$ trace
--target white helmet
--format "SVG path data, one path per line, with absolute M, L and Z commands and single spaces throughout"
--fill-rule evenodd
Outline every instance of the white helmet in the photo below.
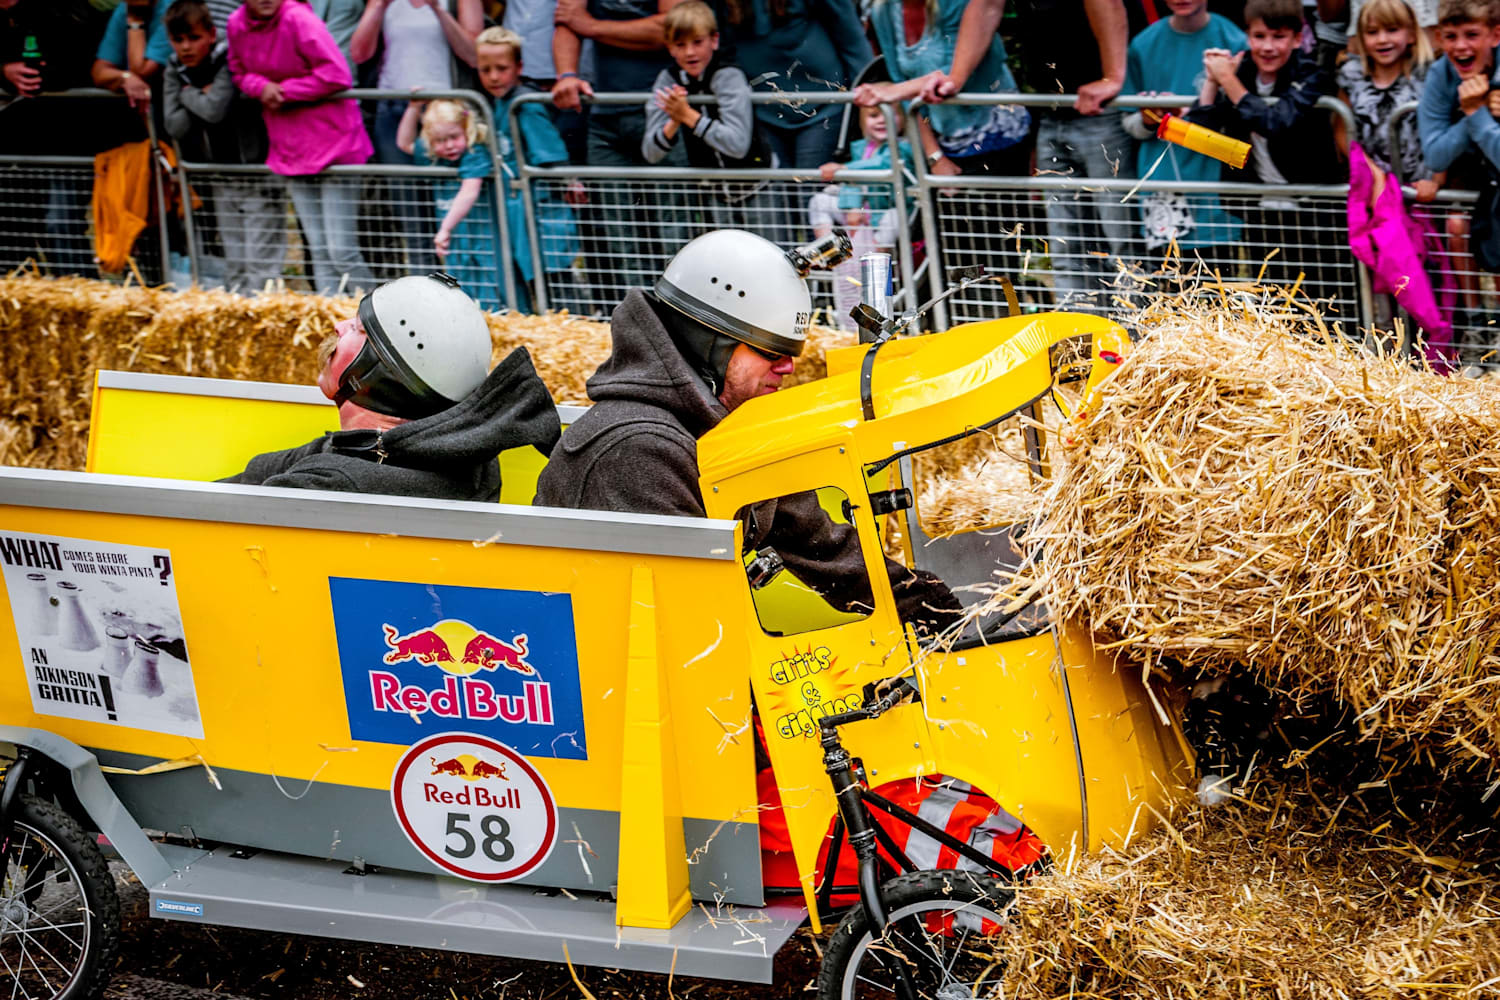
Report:
M 485 380 L 491 353 L 491 336 L 482 311 L 452 276 L 440 272 L 425 276 L 407 276 L 378 286 L 361 300 L 357 314 L 366 334 L 366 344 L 341 374 L 335 402 L 351 401 L 364 408 L 392 416 L 415 418 L 440 412 L 467 396 Z
M 796 250 L 789 254 L 761 236 L 742 230 L 729 229 L 710 232 L 689 242 L 674 256 L 654 286 L 658 299 L 706 327 L 769 353 L 796 356 L 803 351 L 811 310 L 811 297 L 803 276 L 809 267 L 827 258 Z

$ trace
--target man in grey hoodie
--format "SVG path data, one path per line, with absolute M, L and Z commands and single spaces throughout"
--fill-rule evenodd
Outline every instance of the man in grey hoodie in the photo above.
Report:
M 548 455 L 561 435 L 555 406 L 524 348 L 518 348 L 486 375 L 492 345 L 483 313 L 450 276 L 439 274 L 425 277 L 405 277 L 378 287 L 361 301 L 357 315 L 339 323 L 323 350 L 319 388 L 339 406 L 340 429 L 296 448 L 253 457 L 244 472 L 222 481 L 244 484 L 494 502 L 499 499 L 501 480 L 497 457 L 502 450 L 530 445 Z
M 803 346 L 811 301 L 797 264 L 810 256 L 801 250 L 787 254 L 759 236 L 739 230 L 722 230 L 699 237 L 678 253 L 652 291 L 633 289 L 612 315 L 612 353 L 586 383 L 593 406 L 566 431 L 539 479 L 535 505 L 703 517 L 707 514 L 699 486 L 696 441 L 744 401 L 777 390 Z M 851 525 L 831 521 L 812 492 L 765 500 L 743 511 L 745 551 L 774 548 L 787 568 L 839 610 L 869 612 L 873 599 L 857 536 Z M 957 620 L 962 605 L 938 577 L 886 560 L 900 616 L 923 632 L 938 633 Z

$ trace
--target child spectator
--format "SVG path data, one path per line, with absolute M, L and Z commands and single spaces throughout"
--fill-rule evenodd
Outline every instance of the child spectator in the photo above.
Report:
M 1384 172 L 1394 171 L 1399 156 L 1399 178 L 1405 183 L 1416 185 L 1418 202 L 1430 202 L 1442 183 L 1443 175 L 1430 169 L 1423 158 L 1416 117 L 1408 114 L 1401 120 L 1398 149 L 1391 149 L 1388 123 L 1396 108 L 1418 101 L 1434 54 L 1425 31 L 1420 29 L 1414 10 L 1403 0 L 1370 0 L 1359 9 L 1357 32 L 1350 39 L 1351 57 L 1340 66 L 1337 79 L 1341 99 L 1351 108 L 1355 123 L 1354 135 L 1343 140 L 1345 151 L 1350 139 L 1360 144 L 1373 166 Z
M 511 139 L 510 110 L 516 95 L 537 92 L 519 82 L 522 70 L 520 36 L 508 29 L 491 26 L 480 33 L 476 41 L 479 79 L 486 92 L 494 98 L 494 118 L 499 134 L 496 141 L 502 158 L 503 188 L 511 248 L 516 267 L 526 283 L 532 281 L 537 272 L 525 223 L 524 205 L 511 184 L 519 175 L 517 154 Z M 533 189 L 542 267 L 549 288 L 569 284 L 574 260 L 580 255 L 577 228 L 572 208 L 552 184 L 537 184 Z M 547 167 L 567 164 L 569 154 L 543 103 L 526 102 L 519 105 L 515 115 L 529 165 Z M 531 310 L 531 299 L 524 284 L 518 285 L 518 305 L 523 312 Z M 576 181 L 568 188 L 568 198 L 576 201 L 582 197 L 582 188 Z
M 715 12 L 701 0 L 684 0 L 666 14 L 663 27 L 665 45 L 677 68 L 662 69 L 653 86 L 653 99 L 645 105 L 646 125 L 641 152 L 650 165 L 661 162 L 681 137 L 690 165 L 699 169 L 775 167 L 766 139 L 757 133 L 750 85 L 743 71 L 722 61 L 717 53 L 720 40 Z M 766 184 L 741 182 L 714 184 L 714 196 L 703 204 L 705 223 L 713 228 L 756 228 L 754 196 Z M 702 105 L 689 104 L 690 96 L 711 95 L 714 102 Z
M 359 186 L 358 177 L 321 175 L 325 167 L 335 164 L 362 164 L 370 158 L 371 146 L 354 99 L 325 100 L 352 84 L 348 65 L 326 26 L 305 3 L 283 0 L 249 0 L 229 19 L 229 61 L 234 81 L 242 92 L 260 101 L 269 141 L 268 167 L 285 178 L 310 249 L 318 292 L 324 294 L 374 288 L 375 281 L 361 254 L 355 231 Z
M 1249 52 L 1236 55 L 1220 49 L 1209 49 L 1203 56 L 1205 80 L 1199 103 L 1187 117 L 1207 127 L 1251 143 L 1249 168 L 1266 185 L 1337 183 L 1344 178 L 1328 113 L 1316 110 L 1316 102 L 1329 91 L 1330 80 L 1312 57 L 1296 49 L 1304 27 L 1301 0 L 1249 0 L 1245 7 Z M 1261 267 L 1273 250 L 1301 244 L 1311 251 L 1300 264 L 1307 273 L 1303 291 L 1314 300 L 1338 298 L 1342 282 L 1353 279 L 1352 265 L 1342 231 L 1343 211 L 1320 219 L 1290 198 L 1273 196 L 1242 212 L 1251 229 L 1247 239 L 1250 269 L 1268 280 L 1290 285 L 1297 279 L 1297 265 L 1287 264 L 1285 249 Z
M 449 166 L 458 168 L 459 181 L 441 180 L 432 189 L 435 210 L 441 221 L 432 242 L 441 268 L 459 280 L 465 291 L 486 310 L 498 309 L 503 292 L 503 281 L 497 260 L 493 197 L 488 179 L 493 176 L 493 164 L 486 145 L 486 129 L 476 114 L 459 101 L 438 100 L 428 103 L 411 101 L 398 126 L 396 141 L 401 150 L 412 155 L 417 166 Z
M 1415 115 L 1406 115 L 1401 118 L 1396 148 L 1391 149 L 1389 121 L 1396 108 L 1418 101 L 1433 51 L 1415 10 L 1403 0 L 1371 0 L 1359 7 L 1354 33 L 1350 37 L 1351 56 L 1338 69 L 1339 98 L 1352 109 L 1354 134 L 1345 136 L 1341 121 L 1338 133 L 1341 148 L 1351 159 L 1350 243 L 1359 251 L 1360 232 L 1367 227 L 1383 236 L 1369 240 L 1374 290 L 1375 322 L 1387 329 L 1395 314 L 1395 296 L 1417 317 L 1426 335 L 1426 355 L 1438 370 L 1446 370 L 1453 357 L 1450 324 L 1437 310 L 1430 280 L 1420 262 L 1426 248 L 1426 227 L 1407 218 L 1399 196 L 1383 197 L 1387 183 L 1414 184 L 1417 202 L 1431 202 L 1446 177 L 1428 168 L 1422 155 Z M 1417 271 L 1389 263 L 1396 232 L 1405 235 L 1403 242 Z M 1397 225 L 1382 231 L 1379 224 L 1388 214 Z M 1361 207 L 1354 201 L 1367 185 L 1368 193 Z
M 234 84 L 228 64 L 227 43 L 219 40 L 209 6 L 202 0 L 174 0 L 163 19 L 174 50 L 164 77 L 163 113 L 167 132 L 177 141 L 183 158 L 189 161 L 238 164 L 263 164 L 267 155 L 266 133 L 256 104 L 242 98 Z M 195 194 L 212 202 L 225 257 L 224 287 L 230 291 L 251 294 L 259 291 L 279 275 L 285 252 L 285 208 L 281 188 L 253 176 L 211 185 L 195 184 Z
M 1414 22 L 1418 27 L 1420 33 L 1426 36 L 1428 51 L 1434 51 L 1439 38 L 1438 25 L 1438 0 L 1412 0 L 1411 6 Z M 1359 55 L 1356 45 L 1361 33 L 1360 25 L 1365 5 L 1373 0 L 1349 0 L 1348 9 L 1348 49 L 1352 54 Z
M 845 230 L 853 246 L 852 255 L 834 268 L 833 296 L 835 325 L 850 332 L 858 329 L 849 313 L 860 301 L 860 257 L 867 253 L 890 250 L 897 242 L 899 229 L 891 184 L 885 182 L 868 185 L 847 183 L 828 187 L 813 196 L 809 204 L 810 221 L 816 237 L 821 238 L 837 227 Z M 862 138 L 851 145 L 852 160 L 847 164 L 831 162 L 822 165 L 819 172 L 826 183 L 840 170 L 889 170 L 892 163 L 885 116 L 881 107 L 861 107 L 859 117 Z M 909 143 L 901 139 L 899 146 L 902 168 L 914 175 L 915 167 Z M 894 106 L 898 131 L 904 128 L 904 118 L 898 106 Z
M 1491 92 L 1491 75 L 1495 69 L 1494 48 L 1500 41 L 1494 6 L 1489 0 L 1443 0 L 1439 8 L 1439 32 L 1444 58 L 1433 64 L 1425 79 L 1417 114 L 1422 153 L 1429 169 L 1446 173 L 1447 186 L 1463 190 L 1482 188 L 1488 176 L 1500 167 L 1500 126 L 1494 116 L 1500 112 L 1500 101 Z M 1469 217 L 1455 212 L 1446 218 L 1448 262 L 1461 292 L 1460 307 L 1464 312 L 1454 315 L 1455 336 L 1475 333 L 1478 306 L 1477 267 L 1469 248 Z
M 1203 53 L 1211 48 L 1239 52 L 1248 44 L 1244 32 L 1224 17 L 1207 11 L 1207 0 L 1168 0 L 1172 15 L 1151 25 L 1132 40 L 1127 53 L 1127 75 L 1121 94 L 1198 94 L 1204 68 Z M 1216 196 L 1160 191 L 1142 196 L 1145 244 L 1150 249 L 1162 249 L 1175 240 L 1184 251 L 1199 249 L 1212 258 L 1214 246 L 1234 244 L 1239 238 L 1239 224 L 1221 209 Z M 1142 141 L 1137 152 L 1137 176 L 1156 180 L 1219 181 L 1221 174 L 1219 161 L 1177 147 L 1155 138 L 1155 129 L 1139 111 L 1126 114 L 1123 121 L 1127 131 Z M 1230 267 L 1230 250 L 1219 263 Z

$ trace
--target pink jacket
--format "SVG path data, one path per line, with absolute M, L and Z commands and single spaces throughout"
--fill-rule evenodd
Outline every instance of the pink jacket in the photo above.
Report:
M 1406 213 L 1399 187 L 1393 181 L 1386 184 L 1372 207 L 1370 200 L 1375 181 L 1365 154 L 1359 143 L 1350 144 L 1350 180 L 1348 198 L 1348 223 L 1350 244 L 1354 255 L 1372 271 L 1374 291 L 1392 294 L 1400 306 L 1407 310 L 1427 335 L 1423 352 L 1436 371 L 1449 371 L 1453 327 L 1438 306 L 1430 279 L 1423 265 L 1425 254 L 1423 227 Z
M 277 110 L 262 109 L 269 140 L 268 168 L 279 175 L 314 175 L 330 164 L 358 164 L 366 162 L 373 151 L 355 100 L 325 101 L 327 96 L 352 86 L 348 66 L 324 22 L 302 0 L 286 0 L 268 22 L 252 19 L 244 6 L 235 11 L 228 20 L 229 63 L 235 84 L 249 97 L 258 99 L 269 82 L 280 84 L 286 102 Z

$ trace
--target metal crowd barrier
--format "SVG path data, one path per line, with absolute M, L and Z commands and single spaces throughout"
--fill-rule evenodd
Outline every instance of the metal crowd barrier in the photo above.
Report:
M 1440 306 L 1453 319 L 1453 333 L 1448 348 L 1452 360 L 1462 367 L 1500 368 L 1500 277 L 1479 267 L 1472 256 L 1463 249 L 1469 222 L 1477 196 L 1476 192 L 1443 188 L 1431 202 L 1420 203 L 1410 178 L 1400 177 L 1400 129 L 1407 116 L 1417 113 L 1418 103 L 1412 102 L 1395 109 L 1387 125 L 1396 179 L 1400 182 L 1409 215 L 1424 229 L 1428 273 Z M 1371 317 L 1375 323 L 1396 311 L 1392 302 L 1377 302 Z M 1448 235 L 1450 224 L 1464 235 Z M 1408 316 L 1407 329 L 1414 328 Z
M 96 165 L 92 156 L 0 155 L 0 274 L 30 263 L 42 274 L 95 276 L 99 275 L 94 243 L 92 201 Z M 146 280 L 163 280 L 169 260 L 168 230 L 164 223 L 166 201 L 160 160 L 153 156 L 151 164 L 155 217 L 137 240 L 135 252 Z M 66 102 L 107 100 L 125 105 L 125 96 L 103 89 L 83 88 L 0 102 L 0 129 L 6 128 L 5 109 L 23 102 Z M 143 115 L 147 139 L 157 141 L 152 115 Z
M 705 170 L 676 165 L 641 167 L 587 166 L 534 167 L 528 163 L 518 115 L 524 104 L 548 102 L 548 94 L 522 94 L 511 103 L 508 127 L 518 153 L 518 184 L 525 206 L 529 240 L 535 261 L 558 262 L 570 256 L 576 263 L 569 269 L 539 267 L 536 297 L 538 306 L 606 316 L 628 288 L 649 285 L 679 247 L 696 236 L 716 228 L 735 227 L 758 232 L 782 246 L 804 242 L 814 235 L 814 222 L 831 198 L 835 209 L 840 185 L 857 184 L 880 207 L 854 237 L 857 253 L 882 248 L 895 253 L 899 295 L 915 296 L 908 181 L 900 168 L 899 135 L 893 113 L 885 108 L 893 169 L 841 170 L 827 183 L 814 170 L 785 168 Z M 831 310 L 833 321 L 849 325 L 848 310 L 858 299 L 857 261 L 832 273 L 813 276 L 818 301 Z M 651 93 L 600 93 L 590 100 L 594 108 L 646 106 Z M 852 93 L 797 94 L 797 104 L 852 104 Z M 558 234 L 566 232 L 570 213 L 578 252 L 571 255 Z M 784 95 L 755 94 L 755 104 L 785 103 Z M 692 104 L 708 103 L 709 98 L 693 98 Z
M 1298 186 L 1219 181 L 1177 181 L 1159 163 L 1153 175 L 1139 179 L 1135 163 L 1120 163 L 1117 176 L 1097 178 L 1049 175 L 1040 163 L 1038 176 L 954 177 L 930 173 L 924 157 L 918 157 L 917 185 L 926 223 L 932 292 L 941 293 L 958 269 L 978 265 L 1008 274 L 1025 306 L 1119 313 L 1139 305 L 1144 295 L 1155 294 L 1129 275 L 1158 272 L 1170 251 L 1165 241 L 1148 241 L 1143 210 L 1147 205 L 1182 222 L 1182 208 L 1193 210 L 1191 228 L 1175 243 L 1187 267 L 1197 259 L 1226 279 L 1258 279 L 1289 284 L 1301 276 L 1304 289 L 1324 302 L 1323 312 L 1351 327 L 1363 324 L 1370 302 L 1369 279 L 1348 249 L 1346 213 L 1347 185 Z M 1001 292 L 990 285 L 972 285 L 933 308 L 936 327 L 992 317 L 1004 308 Z M 1068 95 L 997 94 L 959 96 L 948 102 L 962 106 L 1022 105 L 1031 109 L 1071 108 L 1073 99 Z M 1110 105 L 1122 112 L 1135 108 L 1178 109 L 1196 103 L 1186 95 L 1119 96 Z M 1318 106 L 1340 117 L 1352 132 L 1352 112 L 1340 101 L 1323 97 Z M 920 149 L 917 125 L 909 119 L 907 133 L 913 149 Z
M 1325 312 L 1354 328 L 1383 318 L 1366 273 L 1347 248 L 1346 185 L 1268 187 L 1259 183 L 1185 182 L 1159 175 L 1138 179 L 1130 162 L 1114 177 L 1024 176 L 950 177 L 929 172 L 912 118 L 906 123 L 914 171 L 844 169 L 826 183 L 807 169 L 701 170 L 685 167 L 531 166 L 516 114 L 526 103 L 545 103 L 546 94 L 522 95 L 512 102 L 508 121 L 494 122 L 489 97 L 468 91 L 406 92 L 350 89 L 338 97 L 399 100 L 449 98 L 468 102 L 485 122 L 495 190 L 484 218 L 469 216 L 481 234 L 450 267 L 489 306 L 565 308 L 583 315 L 607 315 L 627 288 L 648 284 L 680 245 L 701 232 L 730 225 L 757 230 L 784 246 L 813 237 L 815 220 L 838 214 L 838 199 L 854 184 L 883 209 L 865 218 L 858 249 L 889 248 L 896 257 L 897 298 L 908 306 L 949 286 L 959 269 L 978 264 L 1009 275 L 1026 307 L 1119 312 L 1154 294 L 1122 272 L 1159 270 L 1168 248 L 1147 242 L 1141 206 L 1153 200 L 1199 209 L 1192 238 L 1179 241 L 1185 258 L 1198 257 L 1226 278 L 1295 281 L 1326 302 Z M 358 267 L 308 268 L 308 259 L 332 260 L 331 248 L 298 241 L 283 183 L 264 167 L 185 162 L 178 167 L 183 189 L 191 193 L 181 233 L 193 280 L 207 283 L 225 266 L 345 290 L 437 265 L 430 241 L 437 228 L 437 186 L 456 187 L 452 168 L 372 165 L 330 167 L 319 180 L 341 184 L 353 211 Z M 87 213 L 93 166 L 91 158 L 24 156 L 0 158 L 0 255 L 39 257 L 57 272 L 91 273 L 93 256 Z M 1413 215 L 1431 225 L 1434 280 L 1461 309 L 1463 361 L 1482 364 L 1498 345 L 1489 327 L 1500 314 L 1496 280 L 1450 250 L 1441 236 L 1446 219 L 1467 210 L 1472 192 L 1443 192 L 1432 205 L 1413 205 Z M 997 288 L 977 284 L 938 304 L 925 325 L 937 327 L 994 316 L 1004 307 Z M 842 323 L 859 291 L 853 269 L 818 277 L 818 300 Z M 517 276 L 506 201 L 519 198 L 534 278 L 527 289 Z M 1002 94 L 961 96 L 955 104 L 1020 104 L 1038 110 L 1071 105 L 1067 96 Z M 851 104 L 852 93 L 754 95 L 755 103 Z M 1115 108 L 1177 108 L 1193 102 L 1187 96 L 1117 97 Z M 167 272 L 172 224 L 159 216 L 153 246 Z M 255 234 L 234 231 L 234 212 L 279 220 Z M 597 94 L 596 106 L 644 106 L 650 94 Z M 501 128 L 517 155 L 514 177 L 503 166 Z M 1325 97 L 1321 106 L 1353 125 L 1347 107 Z M 892 163 L 900 163 L 898 131 L 888 127 Z M 117 97 L 105 91 L 78 91 L 55 97 Z M 1068 237 L 1058 223 L 1083 219 Z M 239 260 L 224 260 L 226 247 L 238 247 Z
M 917 212 L 904 218 L 897 247 L 899 294 L 914 304 L 919 276 L 933 295 L 944 290 L 958 270 L 978 265 L 1009 275 L 1027 306 L 1117 312 L 1140 302 L 1139 284 L 1121 276 L 1121 268 L 1153 273 L 1162 265 L 1168 249 L 1147 245 L 1140 206 L 1149 200 L 1181 199 L 1204 215 L 1191 240 L 1181 241 L 1185 257 L 1199 256 L 1224 277 L 1289 282 L 1301 277 L 1305 290 L 1324 301 L 1324 312 L 1351 327 L 1362 325 L 1371 301 L 1368 278 L 1347 248 L 1346 185 L 1279 187 L 1272 190 L 1259 183 L 1183 182 L 1163 177 L 1136 179 L 1134 163 L 1121 164 L 1119 177 L 1014 176 L 948 177 L 928 171 L 914 120 L 908 118 L 906 137 L 914 153 L 914 186 L 901 172 L 841 170 L 833 183 L 890 184 L 890 204 L 915 201 Z M 806 170 L 704 171 L 675 167 L 528 166 L 515 114 L 523 102 L 546 102 L 540 93 L 513 102 L 509 128 L 520 154 L 520 180 L 533 256 L 557 252 L 548 242 L 545 206 L 558 204 L 568 184 L 584 183 L 588 201 L 577 213 L 582 251 L 570 273 L 548 272 L 536 294 L 539 303 L 604 315 L 626 288 L 649 283 L 678 245 L 700 232 L 727 224 L 757 230 L 785 245 L 812 235 L 806 205 L 826 186 Z M 976 284 L 934 307 L 931 323 L 939 327 L 993 316 L 1004 307 L 1000 288 Z M 1071 98 L 1045 95 L 966 95 L 952 102 L 961 105 L 1021 104 L 1036 109 L 1071 106 Z M 1052 239 L 1049 218 L 1064 201 L 1069 215 L 1083 218 L 1080 238 Z M 715 192 L 732 182 L 760 182 L 756 199 L 728 209 Z M 1194 103 L 1189 96 L 1117 98 L 1117 107 L 1177 108 Z M 643 107 L 650 94 L 597 94 L 593 104 Z M 852 93 L 796 94 L 797 105 L 850 104 Z M 1341 102 L 1325 98 L 1319 105 L 1352 126 L 1352 114 Z M 786 95 L 756 94 L 755 103 L 785 103 Z M 896 134 L 891 132 L 892 161 L 898 163 Z
M 357 292 L 400 275 L 442 269 L 450 271 L 485 308 L 518 307 L 517 286 L 510 249 L 508 219 L 499 196 L 503 175 L 499 141 L 489 97 L 467 90 L 402 91 L 351 88 L 333 97 L 366 100 L 459 100 L 475 109 L 486 129 L 486 146 L 492 163 L 487 202 L 483 195 L 457 232 L 447 258 L 439 262 L 432 243 L 443 214 L 437 202 L 456 193 L 458 170 L 449 167 L 375 164 L 329 166 L 314 180 L 317 190 L 301 199 L 313 218 L 302 218 L 295 208 L 295 186 L 262 166 L 182 162 L 179 171 L 184 189 L 194 192 L 195 209 L 185 215 L 185 233 L 193 283 L 203 282 L 218 270 L 218 281 L 241 293 L 259 291 L 270 278 L 300 280 L 321 292 Z M 332 225 L 343 205 L 353 217 L 335 240 Z

